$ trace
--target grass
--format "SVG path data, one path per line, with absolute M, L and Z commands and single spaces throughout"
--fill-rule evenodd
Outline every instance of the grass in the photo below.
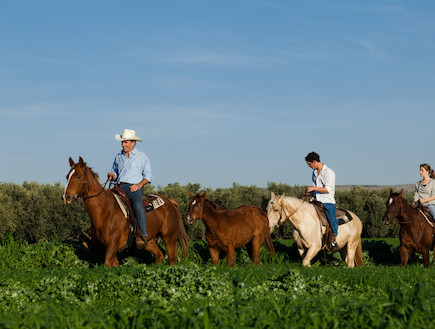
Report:
M 112 269 L 104 268 L 98 258 L 83 251 L 77 244 L 48 241 L 37 244 L 18 243 L 9 238 L 0 243 L 0 328 L 206 328 L 368 328 L 435 328 L 433 317 L 435 310 L 435 263 L 425 270 L 420 257 L 414 257 L 407 268 L 402 268 L 397 260 L 398 248 L 395 240 L 366 240 L 362 243 L 367 267 L 348 269 L 335 255 L 328 255 L 328 265 L 324 265 L 323 256 L 318 258 L 311 268 L 302 268 L 292 243 L 285 241 L 275 241 L 278 253 L 274 255 L 261 254 L 262 266 L 253 266 L 244 248 L 238 250 L 234 268 L 227 268 L 225 259 L 217 266 L 211 266 L 206 245 L 200 242 L 194 244 L 188 259 L 174 266 L 152 264 L 152 258 L 144 252 L 134 251 L 121 254 L 121 267 Z

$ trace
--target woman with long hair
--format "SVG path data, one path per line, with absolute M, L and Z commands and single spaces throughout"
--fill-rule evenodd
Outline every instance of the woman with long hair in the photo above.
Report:
M 414 201 L 414 207 L 418 203 L 429 208 L 431 216 L 435 219 L 435 174 L 433 169 L 431 169 L 430 165 L 425 163 L 420 165 L 420 176 L 423 178 L 415 184 Z

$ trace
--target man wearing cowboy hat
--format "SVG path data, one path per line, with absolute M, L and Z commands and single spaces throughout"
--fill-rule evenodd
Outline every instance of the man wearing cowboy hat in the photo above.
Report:
M 125 191 L 132 204 L 137 221 L 144 238 L 138 237 L 136 241 L 137 248 L 145 248 L 147 243 L 146 217 L 142 202 L 143 194 L 145 185 L 151 182 L 152 178 L 152 174 L 150 162 L 146 154 L 136 149 L 135 146 L 137 141 L 143 140 L 136 136 L 135 130 L 125 129 L 122 135 L 115 135 L 116 140 L 121 141 L 122 147 L 122 151 L 116 155 L 112 168 L 112 171 L 108 173 L 108 179 L 117 183 L 118 187 Z

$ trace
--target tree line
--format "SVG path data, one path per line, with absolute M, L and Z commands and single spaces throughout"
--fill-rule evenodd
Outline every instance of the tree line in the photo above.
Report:
M 90 220 L 81 199 L 71 206 L 63 203 L 62 198 L 64 186 L 59 183 L 52 185 L 33 182 L 25 182 L 21 185 L 10 183 L 0 183 L 0 240 L 8 234 L 12 235 L 16 241 L 26 241 L 34 243 L 43 239 L 54 239 L 62 241 L 71 240 L 81 240 L 90 230 Z M 191 240 L 195 241 L 204 238 L 205 228 L 201 220 L 189 226 L 185 221 L 188 213 L 189 193 L 197 194 L 207 190 L 207 198 L 227 208 L 235 208 L 244 204 L 256 205 L 265 211 L 272 191 L 276 194 L 285 194 L 289 196 L 298 197 L 304 193 L 306 186 L 292 186 L 284 184 L 271 183 L 265 188 L 254 186 L 243 186 L 235 183 L 230 188 L 205 189 L 199 183 L 183 185 L 173 183 L 164 187 L 146 186 L 145 194 L 161 193 L 178 201 L 187 232 Z M 354 186 L 349 189 L 336 191 L 337 207 L 351 210 L 359 216 L 363 224 L 362 238 L 397 237 L 399 228 L 398 223 L 388 226 L 383 223 L 382 218 L 386 208 L 385 203 L 389 195 L 389 189 L 374 189 Z M 272 239 L 281 239 L 292 238 L 292 225 L 287 221 L 282 225 L 275 229 L 272 235 Z M 404 192 L 404 197 L 411 203 L 412 196 L 410 192 Z

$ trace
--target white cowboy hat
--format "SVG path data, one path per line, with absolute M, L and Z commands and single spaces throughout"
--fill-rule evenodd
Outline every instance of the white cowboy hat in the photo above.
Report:
M 136 132 L 134 130 L 128 129 L 124 129 L 123 134 L 121 135 L 117 134 L 115 135 L 115 139 L 119 141 L 133 140 L 138 141 L 142 141 L 142 139 L 136 136 Z

